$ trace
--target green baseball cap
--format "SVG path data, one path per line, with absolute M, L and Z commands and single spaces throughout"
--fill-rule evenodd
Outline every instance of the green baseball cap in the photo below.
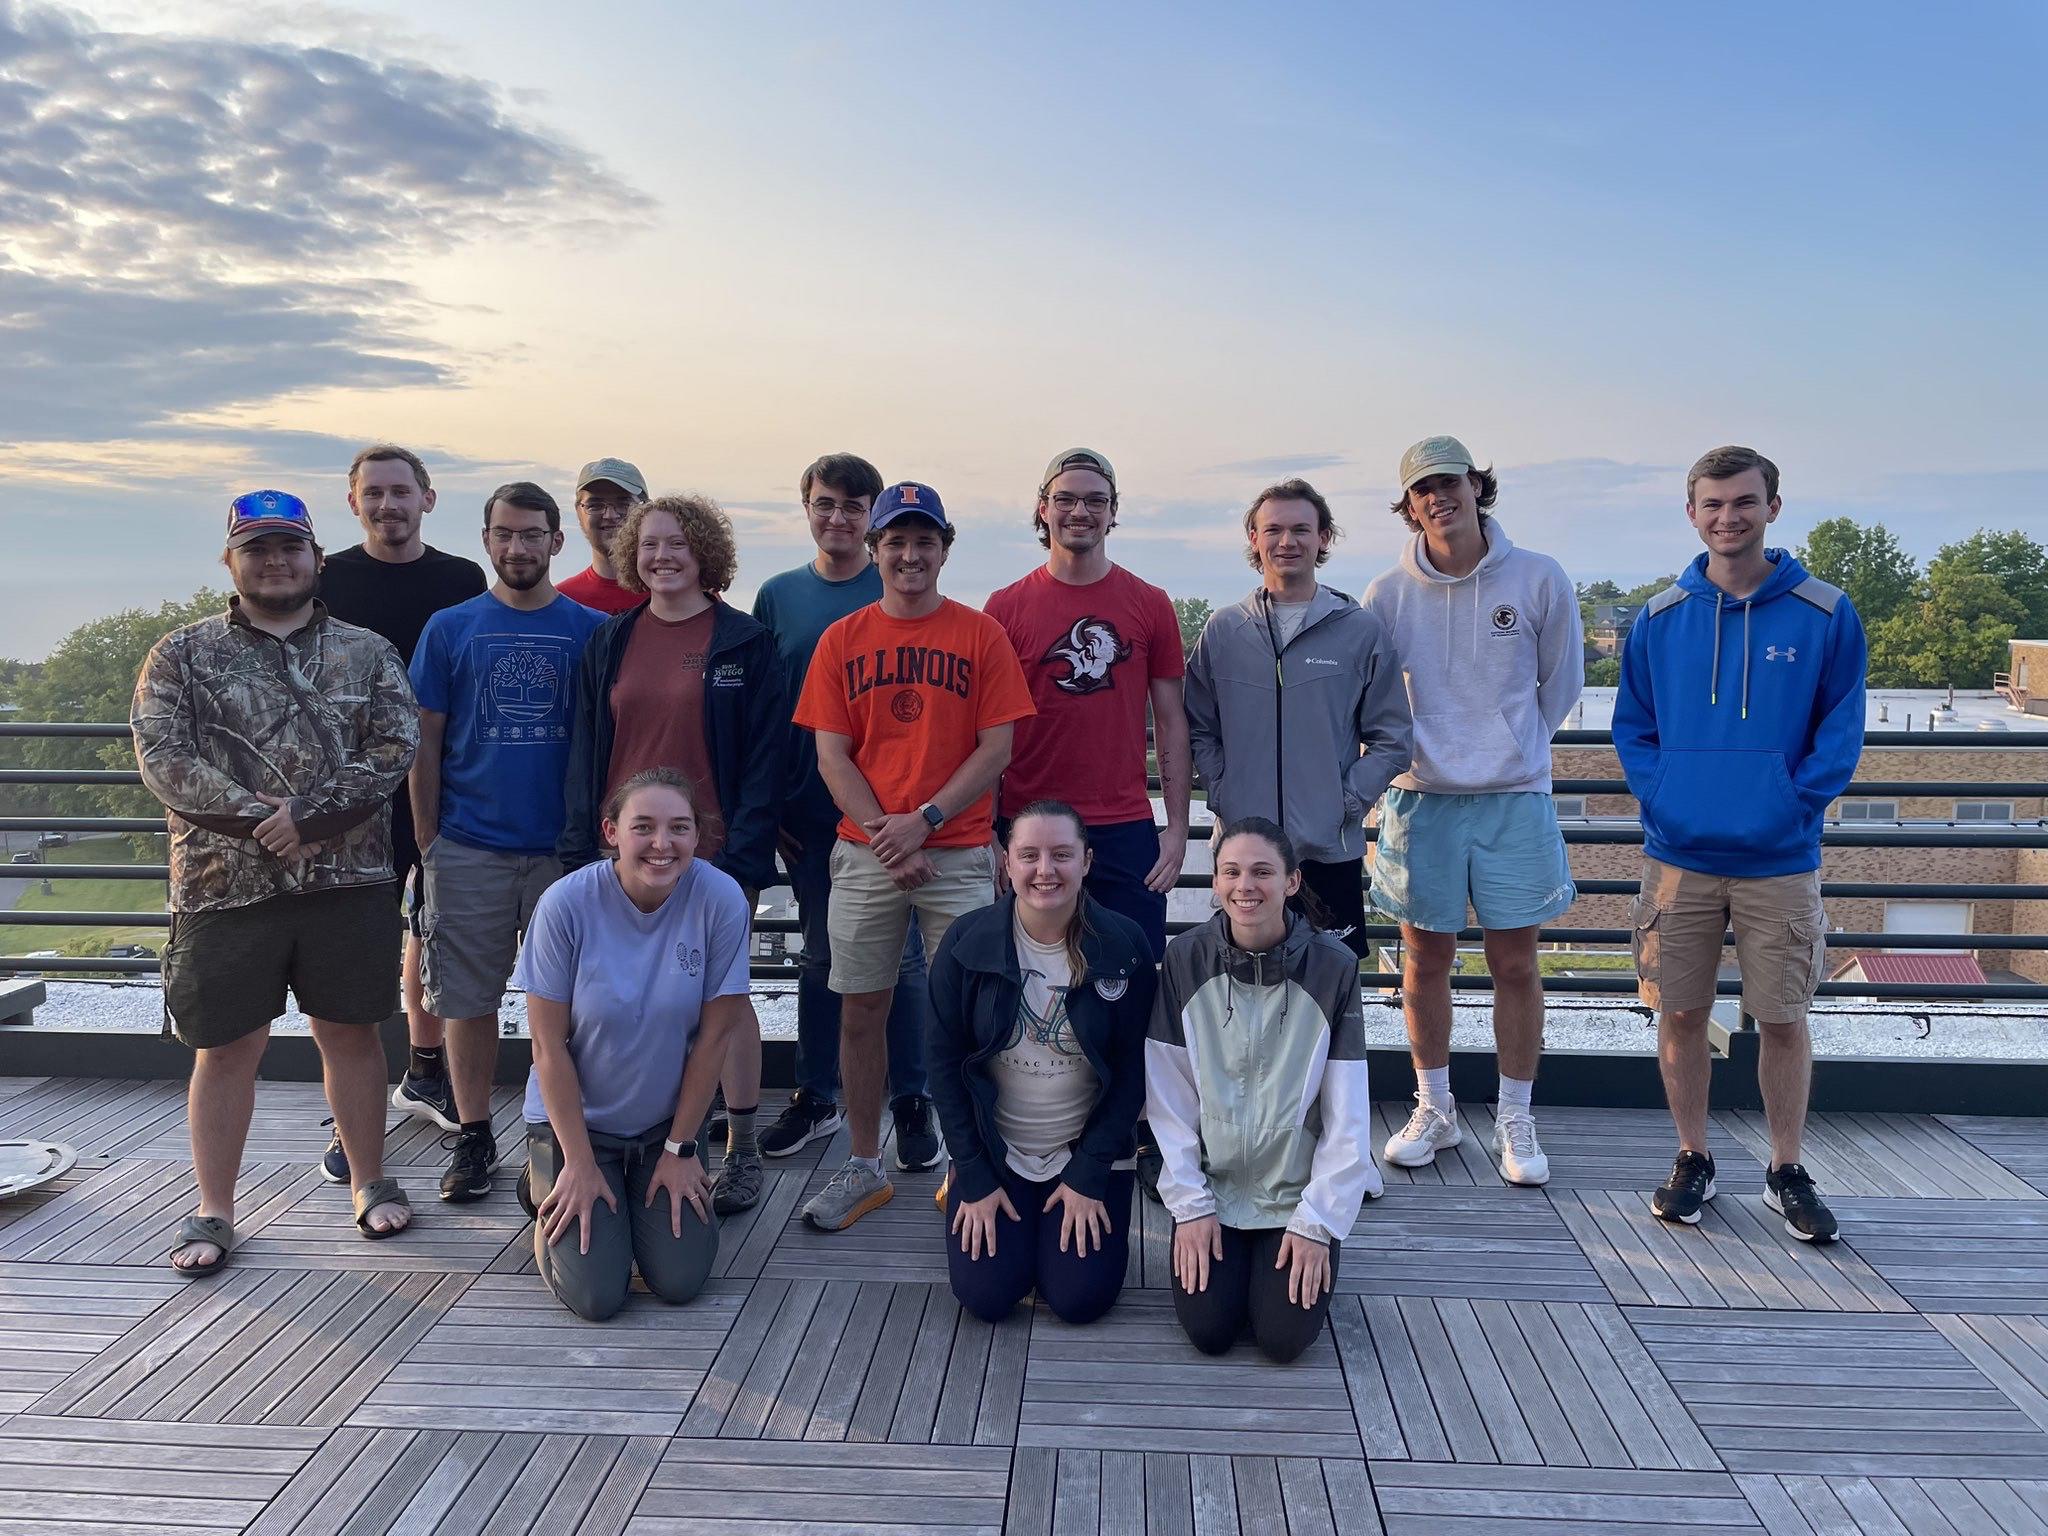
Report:
M 1456 437 L 1438 436 L 1424 439 L 1410 447 L 1403 455 L 1400 462 L 1401 489 L 1405 493 L 1418 481 L 1433 475 L 1451 473 L 1461 474 L 1471 472 L 1476 465 L 1468 449 Z
M 1072 448 L 1055 455 L 1049 463 L 1041 480 L 1040 494 L 1043 495 L 1052 482 L 1063 472 L 1074 469 L 1086 470 L 1098 473 L 1109 482 L 1112 492 L 1116 491 L 1116 474 L 1110 462 L 1100 453 L 1084 448 Z
M 585 464 L 578 475 L 575 488 L 578 493 L 592 483 L 601 480 L 617 485 L 638 499 L 643 500 L 647 497 L 646 483 L 639 469 L 628 461 L 614 457 L 604 457 Z

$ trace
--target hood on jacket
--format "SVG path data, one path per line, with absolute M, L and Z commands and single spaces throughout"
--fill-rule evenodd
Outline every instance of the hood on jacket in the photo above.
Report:
M 1720 620 L 1727 609 L 1740 608 L 1743 620 L 1739 706 L 1741 718 L 1747 719 L 1750 701 L 1751 615 L 1755 607 L 1786 595 L 1811 578 L 1809 573 L 1787 549 L 1766 549 L 1765 556 L 1773 564 L 1761 587 L 1747 597 L 1730 596 L 1707 577 L 1708 554 L 1703 552 L 1678 577 L 1676 587 L 1694 597 L 1712 600 L 1715 610 L 1714 642 L 1710 658 L 1706 692 L 1708 707 L 1719 706 L 1719 677 L 1722 640 Z

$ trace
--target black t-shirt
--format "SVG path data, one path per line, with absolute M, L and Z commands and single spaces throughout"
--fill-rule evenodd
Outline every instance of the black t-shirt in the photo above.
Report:
M 357 545 L 326 558 L 321 581 L 321 598 L 333 618 L 373 630 L 391 642 L 409 667 L 426 623 L 432 614 L 485 592 L 487 584 L 479 566 L 472 561 L 427 547 L 419 558 L 401 565 L 378 561 Z

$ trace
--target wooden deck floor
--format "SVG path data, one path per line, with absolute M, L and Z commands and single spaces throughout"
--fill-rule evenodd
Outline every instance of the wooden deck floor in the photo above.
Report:
M 1645 1193 L 1668 1167 L 1671 1135 L 1661 1113 L 1551 1108 L 1541 1118 L 1556 1177 L 1544 1192 L 1504 1188 L 1485 1157 L 1487 1110 L 1466 1109 L 1467 1145 L 1389 1186 L 1347 1243 L 1331 1330 L 1293 1367 L 1195 1354 L 1171 1317 L 1162 1214 L 1145 1202 L 1124 1298 L 1105 1321 L 1080 1330 L 1026 1310 L 994 1328 L 961 1314 L 949 1295 L 931 1175 L 901 1176 L 894 1204 L 836 1239 L 803 1229 L 794 1212 L 844 1150 L 843 1141 L 773 1166 L 762 1206 L 726 1226 L 712 1291 L 685 1309 L 636 1298 L 610 1325 L 580 1323 L 533 1278 L 532 1237 L 505 1179 L 487 1202 L 450 1208 L 432 1198 L 443 1156 L 429 1127 L 394 1117 L 389 1158 L 420 1206 L 415 1232 L 396 1243 L 366 1244 L 346 1224 L 346 1199 L 313 1171 L 324 1105 L 311 1085 L 264 1084 L 244 1177 L 237 1262 L 217 1280 L 184 1283 L 162 1266 L 170 1231 L 194 1199 L 179 1084 L 0 1078 L 0 1135 L 70 1142 L 82 1160 L 58 1185 L 0 1206 L 0 1534 L 616 1533 L 709 1536 L 746 1531 L 964 1536 L 968 1533 L 1344 1533 L 1876 1533 L 2048 1533 L 2048 1122 L 1851 1114 L 1817 1119 L 1808 1161 L 1845 1220 L 1846 1243 L 1802 1248 L 1760 1207 L 1762 1124 L 1746 1114 L 1716 1120 L 1721 1197 L 1694 1231 L 1655 1223 Z M 501 1144 L 516 1148 L 517 1103 L 500 1093 Z

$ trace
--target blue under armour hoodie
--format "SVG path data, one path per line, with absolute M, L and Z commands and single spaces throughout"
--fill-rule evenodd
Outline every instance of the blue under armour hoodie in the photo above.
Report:
M 1758 878 L 1817 870 L 1825 809 L 1849 785 L 1863 743 L 1866 642 L 1860 620 L 1844 592 L 1810 575 L 1786 550 L 1766 550 L 1773 567 L 1760 588 L 1746 599 L 1727 595 L 1707 578 L 1705 553 L 1644 607 L 1625 640 L 1613 721 L 1613 741 L 1631 791 L 1640 803 L 1646 854 L 1667 864 L 1713 875 Z

